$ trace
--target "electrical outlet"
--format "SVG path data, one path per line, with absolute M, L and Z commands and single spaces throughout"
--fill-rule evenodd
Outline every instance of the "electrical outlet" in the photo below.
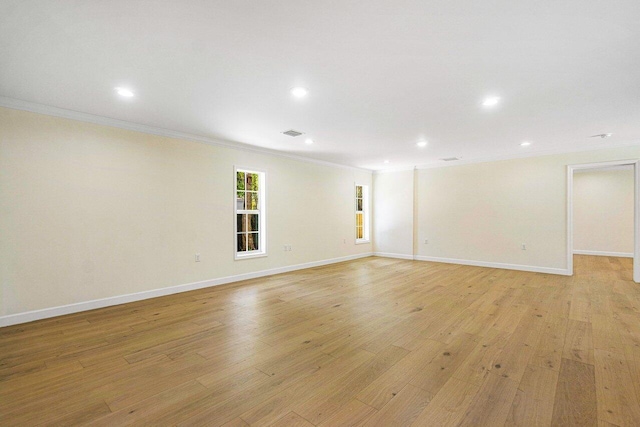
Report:
M 201 254 L 197 253 L 195 255 L 195 262 L 200 262 L 200 255 Z
M 343 244 L 346 244 L 346 239 L 347 238 L 343 239 Z
M 424 244 L 428 244 L 428 239 L 425 239 L 424 242 Z
M 521 246 L 521 248 L 522 250 L 526 250 L 526 244 L 523 243 Z

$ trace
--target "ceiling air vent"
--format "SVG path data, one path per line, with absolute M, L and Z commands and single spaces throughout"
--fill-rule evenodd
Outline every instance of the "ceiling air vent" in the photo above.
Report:
M 284 132 L 282 132 L 282 133 L 289 136 L 294 137 L 296 137 L 302 135 L 303 133 L 292 129 Z
M 456 157 L 450 157 L 448 158 L 442 158 L 441 160 L 449 162 L 450 161 L 456 161 L 460 159 Z

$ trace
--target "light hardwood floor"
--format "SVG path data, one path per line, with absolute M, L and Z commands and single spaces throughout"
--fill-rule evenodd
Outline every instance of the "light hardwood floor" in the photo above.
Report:
M 65 425 L 165 425 L 286 426 L 521 425 L 640 426 L 640 286 L 631 282 L 632 259 L 576 256 L 576 274 L 572 277 L 380 258 L 370 258 L 269 277 L 0 329 L 0 426 Z

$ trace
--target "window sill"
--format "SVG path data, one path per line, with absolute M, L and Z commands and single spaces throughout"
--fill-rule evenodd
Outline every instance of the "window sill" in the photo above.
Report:
M 240 255 L 236 253 L 235 256 L 235 260 L 241 260 L 255 258 L 264 257 L 268 256 L 266 252 L 259 252 L 255 253 L 251 253 L 245 254 Z
M 366 244 L 370 243 L 370 240 L 364 239 L 357 239 L 355 242 L 356 245 L 361 244 Z

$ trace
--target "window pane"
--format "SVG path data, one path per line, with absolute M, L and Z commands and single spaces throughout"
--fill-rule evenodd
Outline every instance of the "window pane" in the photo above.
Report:
M 264 250 L 262 247 L 265 237 L 261 233 L 265 233 L 265 228 L 262 202 L 260 191 L 264 191 L 264 173 L 237 169 L 236 172 L 236 199 L 235 203 L 236 215 L 236 252 L 238 255 L 257 254 L 262 254 Z
M 258 224 L 259 226 L 259 215 L 255 214 L 249 214 L 248 217 L 248 223 L 249 227 L 247 231 L 252 231 L 254 232 L 259 231 Z
M 236 209 L 239 210 L 244 210 L 245 208 L 245 201 L 244 203 L 245 197 L 245 192 L 243 191 L 237 191 Z
M 246 228 L 246 215 L 244 214 L 237 214 L 237 227 L 236 231 L 238 232 L 242 232 L 247 231 Z
M 250 173 L 252 174 L 247 174 L 247 190 L 258 191 L 259 187 L 259 179 L 258 174 L 254 173 Z
M 239 252 L 243 252 L 247 250 L 246 237 L 247 235 L 244 233 L 242 233 L 237 235 L 237 251 Z
M 236 189 L 239 190 L 245 190 L 245 173 L 243 172 L 237 172 L 237 182 Z
M 258 193 L 256 192 L 248 192 L 247 190 L 246 195 L 246 209 L 249 210 L 257 210 L 258 208 Z
M 357 205 L 356 209 L 358 210 L 356 211 L 362 211 L 363 209 L 363 199 L 359 198 L 360 199 L 356 199 Z
M 362 192 L 362 186 L 356 186 L 356 196 L 357 198 L 361 198 L 363 197 Z
M 248 233 L 248 239 L 247 250 L 251 251 L 260 249 L 259 248 L 259 234 L 257 233 Z
M 361 227 L 357 227 L 356 230 L 356 235 L 357 239 L 363 239 L 363 228 Z
M 356 227 L 362 228 L 363 226 L 363 214 L 361 213 L 357 213 L 356 216 Z

